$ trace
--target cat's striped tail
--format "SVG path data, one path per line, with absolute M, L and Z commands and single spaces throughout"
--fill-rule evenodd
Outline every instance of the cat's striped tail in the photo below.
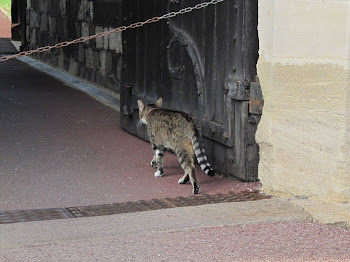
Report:
M 210 176 L 214 176 L 215 174 L 215 172 L 211 167 L 208 161 L 205 151 L 203 143 L 201 137 L 200 132 L 199 134 L 198 130 L 195 130 L 195 133 L 193 137 L 192 138 L 192 143 L 198 163 L 203 171 L 208 175 Z

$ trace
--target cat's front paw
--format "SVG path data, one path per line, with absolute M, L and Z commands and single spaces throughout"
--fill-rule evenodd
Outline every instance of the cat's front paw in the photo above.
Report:
M 157 170 L 154 174 L 155 177 L 162 177 L 163 175 L 163 173 L 161 171 Z
M 178 184 L 186 184 L 189 180 L 189 176 L 184 176 L 184 177 L 178 180 Z
M 153 161 L 152 159 L 151 164 L 152 167 L 157 167 L 157 165 L 156 161 Z

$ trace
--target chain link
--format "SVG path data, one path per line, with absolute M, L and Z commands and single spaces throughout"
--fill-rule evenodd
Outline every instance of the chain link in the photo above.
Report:
M 187 7 L 180 10 L 176 12 L 171 12 L 163 15 L 159 17 L 154 17 L 142 22 L 133 23 L 127 26 L 122 26 L 109 31 L 98 33 L 94 35 L 79 38 L 71 41 L 67 41 L 59 43 L 53 46 L 49 46 L 41 47 L 35 50 L 31 50 L 23 52 L 13 55 L 0 57 L 0 62 L 7 61 L 7 60 L 24 56 L 27 56 L 34 53 L 40 53 L 49 51 L 55 48 L 61 48 L 72 44 L 81 43 L 93 39 L 105 36 L 114 33 L 118 33 L 130 29 L 141 27 L 147 24 L 154 23 L 164 19 L 168 19 L 176 16 L 191 12 L 191 11 L 196 10 L 225 1 L 226 0 L 210 0 L 212 1 L 200 3 L 193 7 Z

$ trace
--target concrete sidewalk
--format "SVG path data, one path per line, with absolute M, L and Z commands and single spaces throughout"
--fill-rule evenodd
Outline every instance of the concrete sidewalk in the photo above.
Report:
M 350 243 L 350 231 L 335 227 L 307 222 L 310 218 L 308 214 L 288 201 L 276 199 L 251 202 L 229 203 L 189 207 L 89 218 L 35 222 L 4 225 L 0 226 L 1 245 L 0 261 L 17 261 L 349 261 Z
M 165 176 L 161 178 L 153 177 L 154 169 L 149 166 L 153 154 L 149 144 L 121 130 L 119 126 L 119 112 L 65 83 L 18 60 L 11 60 L 0 64 L 0 211 L 9 210 L 94 205 L 192 195 L 190 185 L 178 185 L 177 181 L 183 172 L 174 155 L 168 154 L 165 160 Z M 228 203 L 184 207 L 106 216 L 20 223 L 0 225 L 0 261 L 240 261 L 350 261 L 350 232 L 346 229 L 309 222 L 314 219 L 304 209 L 310 210 L 314 205 L 305 200 L 294 200 L 269 199 L 257 201 Z M 218 193 L 254 191 L 259 188 L 259 183 L 245 183 L 220 176 L 208 177 L 197 168 L 202 192 L 211 195 Z M 70 84 L 81 83 L 77 78 Z

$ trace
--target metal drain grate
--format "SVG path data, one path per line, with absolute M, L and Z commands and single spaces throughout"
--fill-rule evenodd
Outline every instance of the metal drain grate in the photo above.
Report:
M 147 201 L 141 200 L 142 201 L 108 204 L 77 207 L 49 209 L 26 210 L 6 211 L 0 211 L 0 224 L 6 224 L 23 222 L 62 219 L 84 217 L 102 216 L 145 211 L 156 210 L 170 208 L 220 203 L 231 202 L 237 202 L 261 200 L 270 198 L 271 197 L 260 194 L 257 190 L 252 192 L 243 192 L 237 193 L 231 192 L 227 194 L 205 195 L 205 194 L 186 197 L 169 198 L 161 199 L 155 199 Z
M 56 208 L 52 209 L 44 209 L 26 210 L 4 211 L 0 211 L 0 224 L 5 224 L 23 222 L 37 221 L 48 220 L 53 220 L 62 219 L 73 218 L 76 216 L 75 215 L 71 213 L 69 209 L 61 208 Z

